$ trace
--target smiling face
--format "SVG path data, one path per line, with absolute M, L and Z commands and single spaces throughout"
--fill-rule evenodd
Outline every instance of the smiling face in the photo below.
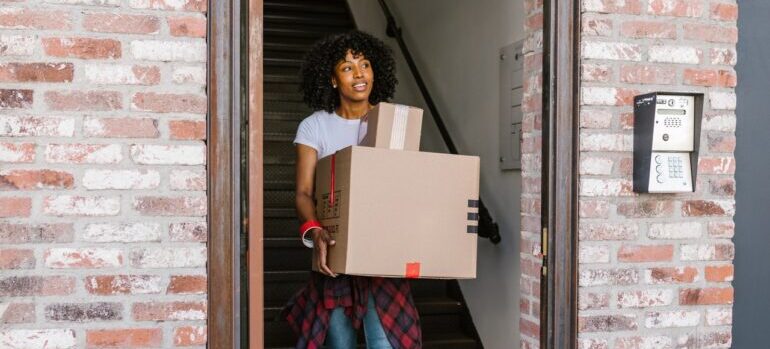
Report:
M 336 65 L 332 79 L 332 84 L 335 85 L 340 95 L 341 103 L 349 102 L 358 103 L 368 101 L 372 88 L 374 76 L 371 64 L 368 59 L 361 55 L 355 55 L 350 51 L 348 51 L 344 60 L 340 60 Z

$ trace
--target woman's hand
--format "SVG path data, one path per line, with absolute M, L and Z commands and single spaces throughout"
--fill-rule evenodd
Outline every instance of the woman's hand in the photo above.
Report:
M 313 253 L 313 262 L 320 272 L 328 276 L 335 277 L 338 275 L 331 271 L 327 264 L 328 248 L 329 246 L 333 246 L 335 242 L 331 237 L 330 233 L 326 229 L 316 228 L 310 232 L 314 244 Z

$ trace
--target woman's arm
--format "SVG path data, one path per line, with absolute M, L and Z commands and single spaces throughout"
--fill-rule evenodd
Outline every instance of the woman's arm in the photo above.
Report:
M 311 147 L 301 144 L 297 144 L 296 185 L 296 207 L 300 220 L 304 222 L 312 220 L 317 220 L 315 212 L 315 205 L 313 196 L 314 178 L 315 170 L 317 162 L 317 151 Z M 315 228 L 309 232 L 312 237 L 314 250 L 313 257 L 313 262 L 323 274 L 330 276 L 337 276 L 327 267 L 327 247 L 335 244 L 327 230 Z

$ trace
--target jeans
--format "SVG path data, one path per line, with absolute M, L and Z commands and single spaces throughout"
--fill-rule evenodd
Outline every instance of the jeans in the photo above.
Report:
M 356 340 L 357 334 L 350 320 L 345 314 L 343 308 L 338 307 L 333 310 L 330 316 L 330 322 L 326 340 L 325 347 L 329 349 L 352 349 L 356 348 Z M 367 304 L 367 311 L 363 320 L 363 325 L 367 349 L 393 349 L 388 341 L 385 333 L 374 305 L 373 297 L 370 295 Z

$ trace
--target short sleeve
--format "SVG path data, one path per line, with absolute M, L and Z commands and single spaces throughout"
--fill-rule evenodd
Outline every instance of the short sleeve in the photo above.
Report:
M 296 136 L 294 140 L 294 144 L 302 144 L 314 148 L 317 152 L 321 152 L 319 132 L 318 125 L 317 121 L 312 117 L 308 117 L 301 122 L 298 128 Z

